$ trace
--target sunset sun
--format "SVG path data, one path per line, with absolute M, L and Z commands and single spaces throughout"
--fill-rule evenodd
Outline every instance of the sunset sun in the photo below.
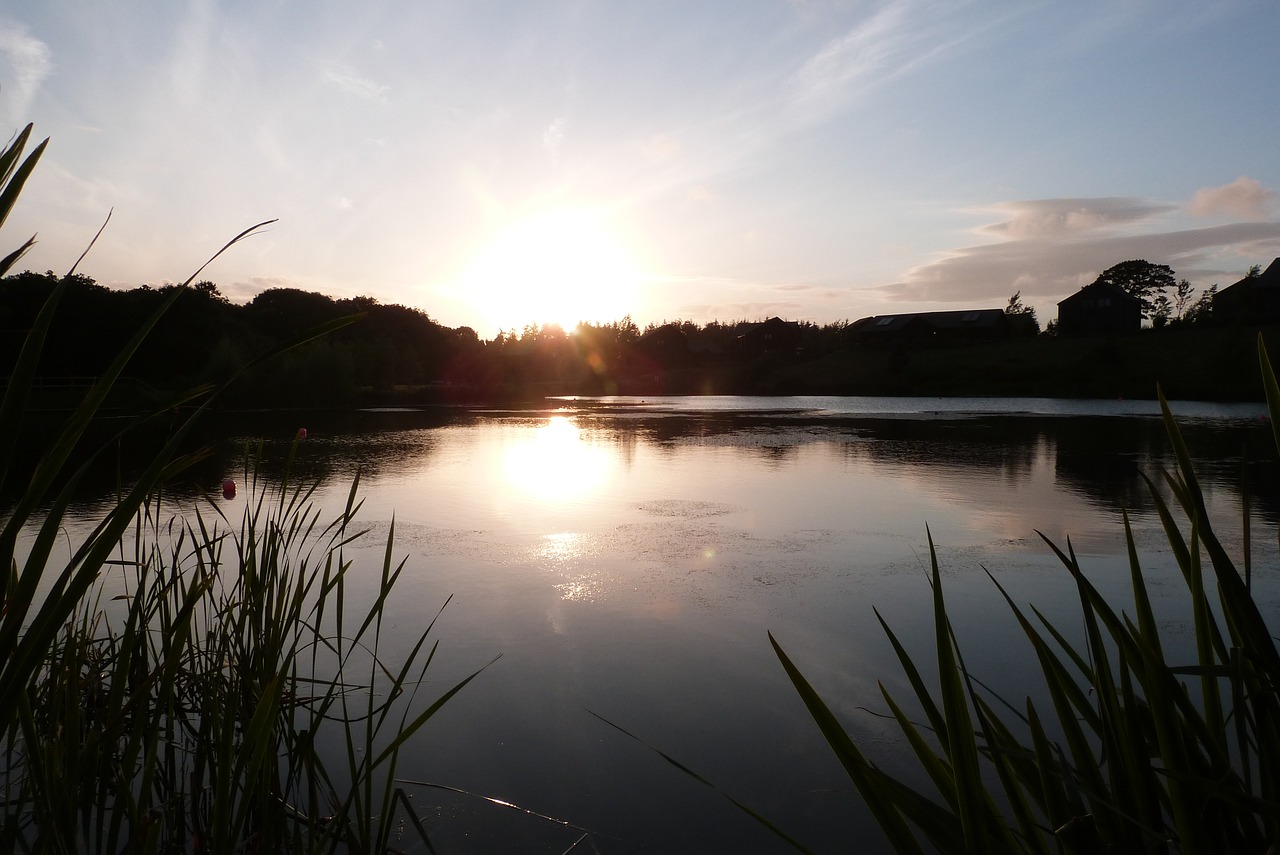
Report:
M 520 329 L 529 324 L 557 324 L 569 332 L 580 321 L 608 322 L 632 312 L 639 285 L 639 274 L 631 254 L 605 224 L 589 212 L 561 210 L 548 212 L 506 227 L 487 244 L 464 271 L 461 281 L 468 298 L 499 329 Z

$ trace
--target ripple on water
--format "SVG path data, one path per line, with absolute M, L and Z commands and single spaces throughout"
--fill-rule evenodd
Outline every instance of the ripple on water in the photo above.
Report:
M 693 519 L 727 515 L 742 509 L 726 503 L 705 501 L 679 500 L 652 500 L 640 503 L 637 507 L 641 512 L 651 516 L 670 518 Z

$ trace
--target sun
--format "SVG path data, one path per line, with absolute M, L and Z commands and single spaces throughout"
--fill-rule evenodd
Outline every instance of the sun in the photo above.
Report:
M 486 245 L 461 274 L 461 284 L 468 301 L 499 330 L 521 329 L 530 324 L 556 324 L 570 332 L 579 321 L 610 322 L 633 312 L 641 278 L 631 254 L 600 217 L 587 210 L 553 210 L 507 226 Z

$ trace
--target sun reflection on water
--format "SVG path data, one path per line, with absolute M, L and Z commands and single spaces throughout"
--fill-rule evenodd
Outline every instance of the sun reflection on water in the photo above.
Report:
M 581 499 L 599 488 L 606 480 L 612 467 L 611 457 L 607 449 L 594 446 L 587 441 L 572 419 L 555 415 L 530 438 L 510 448 L 504 457 L 504 473 L 509 484 L 537 500 L 561 502 Z
M 580 560 L 585 557 L 590 547 L 589 537 L 575 532 L 559 532 L 543 535 L 537 553 L 538 557 L 548 565 L 548 569 L 562 580 L 553 584 L 563 601 L 585 603 L 596 602 L 604 597 L 607 581 L 604 572 L 596 568 L 585 569 Z

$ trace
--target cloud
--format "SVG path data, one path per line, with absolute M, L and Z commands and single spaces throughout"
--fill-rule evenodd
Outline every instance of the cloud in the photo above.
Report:
M 28 113 L 38 88 L 51 71 L 52 65 L 50 50 L 45 43 L 31 35 L 25 27 L 0 20 L 0 57 L 4 59 L 5 71 L 0 77 L 10 83 L 6 95 L 12 93 L 11 116 L 25 117 Z
M 565 137 L 565 121 L 564 117 L 558 117 L 549 124 L 543 133 L 542 140 L 543 147 L 554 160 L 558 158 L 559 152 L 563 145 Z
M 305 284 L 292 278 L 277 276 L 252 276 L 244 280 L 236 280 L 226 285 L 219 283 L 219 289 L 230 301 L 240 303 L 249 302 L 264 291 L 277 288 L 307 288 Z
M 663 133 L 659 133 L 642 142 L 640 146 L 641 153 L 648 161 L 656 163 L 668 162 L 677 158 L 681 153 L 682 147 L 679 141 L 673 136 Z
M 775 316 L 786 318 L 796 318 L 806 309 L 805 304 L 792 301 L 728 301 L 724 302 L 688 303 L 678 306 L 672 317 L 687 318 L 703 322 L 718 320 L 722 322 L 730 322 L 742 320 L 751 321 L 758 321 Z
M 379 84 L 344 67 L 331 67 L 322 70 L 322 80 L 343 92 L 374 103 L 385 103 L 389 87 Z
M 1003 221 L 981 227 L 979 233 L 1019 240 L 1077 236 L 1087 233 L 1142 223 L 1162 214 L 1176 210 L 1175 206 L 1124 197 L 1109 197 L 1089 199 L 1055 199 L 1007 202 L 993 206 L 988 209 L 1003 213 L 1009 218 Z
M 794 102 L 801 108 L 816 114 L 828 113 L 855 93 L 867 86 L 895 64 L 893 59 L 904 51 L 912 29 L 907 24 L 904 4 L 891 4 L 839 37 L 829 41 L 793 74 Z
M 1188 206 L 1188 212 L 1198 216 L 1228 215 L 1239 219 L 1254 220 L 1264 219 L 1270 212 L 1275 195 L 1274 191 L 1265 188 L 1257 180 L 1242 176 L 1226 186 L 1203 188 L 1196 192 Z
M 698 185 L 689 189 L 684 197 L 687 204 L 705 204 L 709 203 L 715 199 L 716 195 L 713 190 L 705 185 Z
M 1241 222 L 1194 229 L 1137 231 L 1132 226 L 1148 225 L 1159 215 L 1175 209 L 1171 206 L 1128 198 L 1042 200 L 1004 203 L 996 208 L 1010 212 L 1010 219 L 978 231 L 1007 238 L 998 242 L 958 249 L 933 262 L 911 269 L 902 281 L 878 289 L 885 297 L 897 303 L 959 303 L 975 307 L 1000 305 L 1016 289 L 1026 298 L 1060 299 L 1092 280 L 1103 270 L 1123 260 L 1141 258 L 1172 266 L 1177 274 L 1194 279 L 1209 260 L 1224 256 L 1268 259 L 1280 253 L 1280 222 Z
M 792 74 L 788 82 L 792 106 L 810 121 L 820 121 L 844 108 L 850 101 L 875 87 L 953 56 L 989 29 L 998 27 L 1009 17 L 1019 15 L 1020 11 L 994 16 L 966 15 L 966 3 L 918 2 L 914 0 L 893 0 L 840 36 L 828 41 Z

